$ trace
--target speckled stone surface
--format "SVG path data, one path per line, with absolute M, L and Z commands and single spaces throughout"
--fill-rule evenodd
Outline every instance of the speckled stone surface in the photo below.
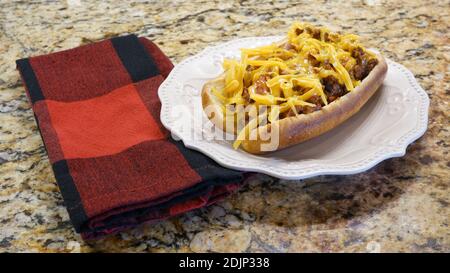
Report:
M 219 1 L 215 2 L 179 1 L 175 3 L 144 1 L 135 4 L 101 1 L 72 0 L 68 1 L 0 2 L 0 252 L 91 252 L 95 251 L 110 252 L 228 252 L 379 252 L 429 252 L 450 251 L 450 214 L 449 101 L 450 1 L 344 1 L 313 4 L 305 2 L 273 3 L 266 1 Z M 408 148 L 406 156 L 385 161 L 369 171 L 358 175 L 318 177 L 297 182 L 276 180 L 264 175 L 257 176 L 237 193 L 218 204 L 155 224 L 147 224 L 96 242 L 84 243 L 72 228 L 55 180 L 14 62 L 18 58 L 52 52 L 127 33 L 133 33 L 150 38 L 175 62 L 198 52 L 206 46 L 239 37 L 280 34 L 295 20 L 302 20 L 360 34 L 368 45 L 379 49 L 388 57 L 404 65 L 412 71 L 431 98 L 429 128 L 425 135 Z

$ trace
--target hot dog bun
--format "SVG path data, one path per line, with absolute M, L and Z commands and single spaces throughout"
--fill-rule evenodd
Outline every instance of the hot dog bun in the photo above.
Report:
M 273 151 L 282 149 L 305 141 L 320 135 L 336 127 L 359 111 L 364 104 L 372 97 L 382 84 L 387 72 L 387 64 L 384 58 L 380 54 L 375 54 L 378 60 L 377 64 L 372 70 L 355 89 L 317 111 L 307 114 L 302 114 L 295 116 L 287 117 L 254 129 L 259 137 L 255 140 L 244 139 L 240 146 L 246 151 L 253 154 L 259 154 L 267 152 L 267 145 L 270 141 L 263 141 L 260 139 L 267 139 L 269 133 L 276 129 L 278 132 L 279 140 L 277 145 L 268 149 Z M 225 74 L 209 81 L 203 86 L 202 93 L 202 105 L 205 110 L 208 109 L 207 113 L 208 117 L 216 126 L 229 133 L 236 134 L 236 129 L 232 126 L 225 126 L 226 118 L 222 110 L 221 102 L 212 92 L 212 88 L 224 89 Z

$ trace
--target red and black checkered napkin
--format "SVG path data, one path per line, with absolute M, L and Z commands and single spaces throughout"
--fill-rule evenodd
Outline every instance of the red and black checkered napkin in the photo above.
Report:
M 81 232 L 84 238 L 91 238 L 116 232 L 139 223 L 162 219 L 210 204 L 225 196 L 238 187 L 243 178 L 243 173 L 223 168 L 202 154 L 185 148 L 182 144 L 171 139 L 168 131 L 163 128 L 159 118 L 161 105 L 156 90 L 174 66 L 157 46 L 147 39 L 129 35 L 47 55 L 18 60 L 17 64 L 27 91 L 54 173 L 72 222 L 77 232 Z

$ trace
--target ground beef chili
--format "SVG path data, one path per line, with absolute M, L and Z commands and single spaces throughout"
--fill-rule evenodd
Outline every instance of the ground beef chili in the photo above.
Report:
M 346 91 L 345 85 L 339 84 L 339 82 L 336 78 L 332 76 L 328 76 L 328 77 L 322 79 L 322 84 L 324 87 L 325 92 L 329 103 L 344 95 L 345 95 Z
M 290 50 L 295 49 L 295 47 L 291 44 L 287 42 L 286 44 L 285 42 L 283 49 L 284 47 L 284 49 L 289 51 Z
M 248 102 L 252 101 L 251 100 L 249 95 L 248 90 L 247 88 L 244 88 L 242 94 L 242 96 L 244 99 L 245 100 Z
M 370 58 L 370 57 L 362 48 L 358 47 L 352 50 L 352 57 L 356 59 L 356 63 L 353 67 L 350 72 L 350 75 L 356 80 L 363 80 L 371 71 L 377 64 L 378 60 L 374 58 Z
M 350 71 L 350 74 L 354 80 L 363 80 L 378 63 L 377 59 L 373 58 L 362 49 L 363 48 L 357 47 L 351 53 L 352 57 L 356 59 L 356 63 Z M 329 76 L 321 80 L 328 103 L 331 103 L 348 92 L 344 84 L 340 84 L 338 79 L 333 76 Z M 292 109 L 281 114 L 280 115 L 280 119 L 293 116 L 297 114 L 308 114 L 322 109 L 324 105 L 321 97 L 317 95 L 314 95 L 308 99 L 308 102 L 316 105 L 314 107 L 308 106 L 295 106 L 295 111 Z M 270 91 L 265 82 L 271 78 L 267 75 L 262 75 L 255 83 L 255 93 L 263 95 L 270 93 Z M 328 61 L 321 62 L 309 53 L 308 58 L 309 63 L 318 71 L 323 67 L 328 70 L 334 69 Z M 306 32 L 311 33 L 314 39 L 320 39 L 320 31 L 316 31 L 306 28 Z M 252 101 L 249 96 L 248 89 L 244 87 L 243 94 L 243 98 L 247 101 Z M 336 40 L 336 37 L 325 32 L 325 41 L 332 41 Z M 308 90 L 305 90 L 296 86 L 293 90 L 302 94 Z M 284 46 L 285 50 L 290 50 L 294 49 L 292 45 L 287 42 Z M 303 30 L 296 29 L 296 35 L 302 34 Z M 250 71 L 249 66 L 245 70 Z
M 309 89 L 305 87 L 302 87 L 297 85 L 293 87 L 293 91 L 298 92 L 299 95 L 301 95 L 307 92 Z
M 307 106 L 295 106 L 295 111 L 292 109 L 281 114 L 280 117 L 281 118 L 296 116 L 296 111 L 298 115 L 299 114 L 308 114 L 317 111 L 321 109 L 323 105 L 321 104 L 323 103 L 321 97 L 316 95 L 314 95 L 307 101 L 316 105 L 315 107 Z
M 270 77 L 266 75 L 262 75 L 257 81 L 256 79 L 255 86 L 255 93 L 263 95 L 269 93 L 269 89 L 266 84 L 266 82 L 269 78 Z
M 323 102 L 322 103 L 322 99 L 321 97 L 317 95 L 314 95 L 310 97 L 308 101 L 311 103 L 315 104 L 317 106 L 314 109 L 320 110 Z
M 316 39 L 320 40 L 321 32 L 319 29 L 316 29 L 312 30 L 312 36 L 315 40 Z
M 322 64 L 323 68 L 327 70 L 332 70 L 333 68 L 329 61 L 330 60 L 325 60 Z
M 328 42 L 337 42 L 339 40 L 339 36 L 338 35 L 334 33 L 330 33 L 326 32 L 324 36 L 325 41 Z
M 321 62 L 316 59 L 313 55 L 309 54 L 308 55 L 308 62 L 314 67 L 319 67 L 321 63 Z

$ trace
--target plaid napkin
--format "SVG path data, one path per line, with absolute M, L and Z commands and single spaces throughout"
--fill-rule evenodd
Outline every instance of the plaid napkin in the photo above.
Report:
M 18 60 L 17 65 L 26 88 L 54 173 L 72 222 L 77 232 L 81 232 L 83 238 L 88 239 L 116 232 L 139 223 L 162 219 L 213 203 L 237 188 L 244 177 L 242 173 L 221 167 L 204 155 L 186 148 L 179 142 L 173 141 L 159 120 L 161 105 L 156 91 L 174 66 L 155 44 L 144 38 L 128 35 L 52 54 Z

